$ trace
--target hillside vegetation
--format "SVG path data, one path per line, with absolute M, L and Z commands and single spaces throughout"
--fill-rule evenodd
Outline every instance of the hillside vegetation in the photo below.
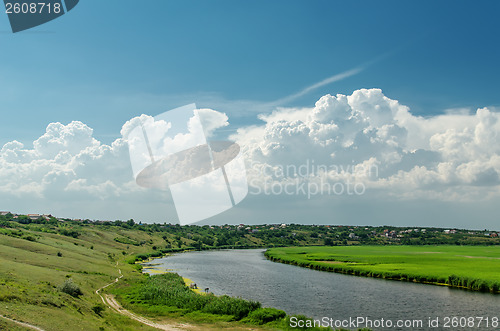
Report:
M 252 237 L 242 236 L 237 246 L 221 245 L 230 241 L 226 230 L 219 228 L 214 236 L 201 237 L 202 232 L 213 231 L 208 227 L 191 227 L 148 225 L 138 225 L 133 220 L 102 223 L 80 222 L 69 220 L 61 221 L 54 218 L 31 219 L 23 216 L 10 220 L 11 215 L 0 216 L 0 315 L 15 320 L 31 324 L 46 330 L 157 330 L 117 313 L 105 305 L 95 291 L 105 285 L 113 282 L 119 275 L 119 269 L 124 277 L 117 283 L 101 292 L 115 294 L 126 308 L 160 321 L 190 323 L 191 330 L 220 329 L 243 330 L 261 330 L 260 324 L 268 324 L 265 329 L 270 330 L 283 329 L 286 316 L 284 312 L 267 308 L 260 308 L 260 304 L 229 297 L 202 296 L 191 291 L 182 283 L 182 278 L 173 274 L 150 277 L 141 273 L 141 265 L 134 262 L 178 251 L 195 249 L 196 243 L 205 240 L 219 248 L 234 247 L 261 247 L 262 243 Z M 141 295 L 166 288 L 164 281 L 176 283 L 176 293 L 184 295 L 178 300 L 189 299 L 197 304 L 189 308 L 165 301 L 159 302 L 157 297 L 136 297 L 137 293 Z M 0 318 L 0 329 L 21 330 L 27 329 L 4 318 Z
M 426 251 L 435 249 L 431 244 L 453 243 L 457 249 L 464 249 L 461 255 L 492 257 L 487 251 L 472 252 L 473 246 L 460 247 L 456 244 L 479 245 L 477 251 L 487 249 L 498 253 L 500 241 L 495 232 L 462 230 L 397 228 L 391 227 L 353 227 L 286 224 L 264 225 L 183 226 L 167 224 L 138 224 L 134 221 L 94 222 L 82 220 L 57 219 L 50 216 L 31 217 L 7 213 L 0 216 L 0 315 L 35 325 L 45 330 L 152 330 L 154 329 L 115 312 L 104 305 L 95 290 L 114 281 L 119 275 L 119 269 L 123 276 L 118 283 L 106 289 L 106 293 L 114 293 L 126 308 L 159 319 L 170 319 L 193 323 L 200 328 L 225 328 L 248 329 L 248 323 L 261 324 L 263 320 L 270 321 L 265 328 L 282 328 L 282 313 L 253 306 L 242 301 L 223 299 L 214 301 L 195 297 L 183 287 L 177 293 L 187 294 L 191 300 L 198 303 L 197 310 L 168 302 L 158 303 L 155 297 L 137 297 L 137 288 L 151 289 L 148 284 L 157 284 L 160 290 L 165 279 L 144 276 L 136 262 L 178 251 L 233 248 L 276 247 L 274 259 L 325 270 L 333 270 L 358 274 L 380 275 L 387 278 L 447 282 L 452 285 L 496 291 L 499 271 L 493 267 L 488 272 L 484 258 L 469 258 L 455 259 L 457 271 L 452 276 L 436 267 L 443 262 L 436 260 L 428 273 L 417 272 L 418 265 L 413 265 L 414 270 L 406 269 L 411 265 L 408 259 L 398 267 L 402 272 L 376 264 L 386 257 L 385 244 L 405 251 L 412 247 Z M 0 318 L 0 329 L 19 330 L 25 329 L 4 318 Z M 301 247 L 288 251 L 282 250 L 282 246 L 318 246 L 309 248 Z M 367 244 L 376 245 L 369 248 L 371 253 L 356 251 Z M 331 255 L 334 250 L 341 253 L 344 259 Z M 326 254 L 314 255 L 323 249 L 330 249 Z M 219 310 L 210 318 L 206 315 L 214 312 L 214 304 Z M 424 256 L 438 258 L 437 254 L 422 255 L 418 258 Z M 224 310 L 232 304 L 236 310 Z M 392 261 L 402 257 L 391 256 Z M 248 307 L 238 313 L 240 307 Z M 210 325 L 202 324 L 209 319 Z M 449 256 L 444 252 L 438 256 Z M 400 246 L 407 243 L 414 246 Z M 261 328 L 254 325 L 253 330 Z
M 119 267 L 129 279 L 142 277 L 132 266 L 123 262 L 126 255 L 142 253 L 150 250 L 155 241 L 159 243 L 164 239 L 144 233 L 120 228 L 106 228 L 57 223 L 51 224 L 21 224 L 14 222 L 4 222 L 0 232 L 0 314 L 14 319 L 33 324 L 47 330 L 155 330 L 104 308 L 99 296 L 94 293 L 96 289 L 114 280 L 118 275 Z M 118 236 L 132 236 L 138 240 L 144 240 L 151 243 L 139 247 L 122 244 L 113 239 Z M 0 328 L 25 330 L 1 318 Z

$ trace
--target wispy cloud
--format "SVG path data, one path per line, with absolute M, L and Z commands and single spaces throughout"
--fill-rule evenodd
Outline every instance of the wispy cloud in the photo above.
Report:
M 265 104 L 268 106 L 274 107 L 287 104 L 294 100 L 307 94 L 314 90 L 324 86 L 332 83 L 341 81 L 348 78 L 356 75 L 362 72 L 366 69 L 372 65 L 385 59 L 391 56 L 403 47 L 401 46 L 397 48 L 389 51 L 376 57 L 371 60 L 364 63 L 352 69 L 336 74 L 325 79 L 321 81 L 307 87 L 298 92 L 271 102 Z
M 275 106 L 280 105 L 286 104 L 298 98 L 307 94 L 312 91 L 329 84 L 340 81 L 360 73 L 364 70 L 364 67 L 358 67 L 353 69 L 331 76 L 319 82 L 309 86 L 296 93 L 283 98 L 277 100 L 270 103 Z

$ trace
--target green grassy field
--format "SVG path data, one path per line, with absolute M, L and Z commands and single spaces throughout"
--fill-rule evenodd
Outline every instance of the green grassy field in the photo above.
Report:
M 145 233 L 135 233 L 117 228 L 106 229 L 90 226 L 85 228 L 76 226 L 71 227 L 81 234 L 76 238 L 55 233 L 40 231 L 36 225 L 27 225 L 13 224 L 16 230 L 0 228 L 0 314 L 13 319 L 33 324 L 47 330 L 156 330 L 107 309 L 98 314 L 92 309 L 102 301 L 94 292 L 98 288 L 114 280 L 118 275 L 118 267 L 131 279 L 142 277 L 132 266 L 123 261 L 128 255 L 148 251 L 151 247 L 128 247 L 113 240 L 118 235 L 129 235 L 155 241 L 162 239 L 153 238 Z M 69 278 L 81 289 L 83 295 L 75 297 L 61 291 L 60 287 Z M 0 329 L 25 330 L 3 319 L 0 322 Z M 22 231 L 23 235 L 17 236 L 8 235 L 13 231 Z
M 500 247 L 496 246 L 336 246 L 334 247 L 297 247 L 275 248 L 267 250 L 266 255 L 271 260 L 319 270 L 374 277 L 445 285 L 482 291 L 500 293 Z
M 146 315 L 150 320 L 167 324 L 189 323 L 189 330 L 281 330 L 285 319 L 279 314 L 280 320 L 276 322 L 277 310 L 261 309 L 243 300 L 226 297 L 205 296 L 188 290 L 180 276 L 175 291 L 184 295 L 175 304 L 167 301 L 148 303 L 149 297 L 125 296 L 132 290 L 140 290 L 134 295 L 141 295 L 170 287 L 160 286 L 151 278 L 141 273 L 141 266 L 134 261 L 161 255 L 170 248 L 169 242 L 180 242 L 173 233 L 157 232 L 144 228 L 127 229 L 121 226 L 112 226 L 71 222 L 57 222 L 42 224 L 24 224 L 11 221 L 0 223 L 0 315 L 39 327 L 46 331 L 73 330 L 157 330 L 118 313 L 104 305 L 95 290 L 114 281 L 119 275 L 119 269 L 124 276 L 118 282 L 100 292 L 104 294 L 116 293 L 119 303 L 139 315 Z M 27 330 L 26 328 L 0 317 L 0 330 Z M 203 308 L 179 306 L 184 298 L 189 298 L 189 302 L 204 303 Z M 69 282 L 79 289 L 77 296 L 63 290 L 63 284 Z M 190 239 L 182 238 L 182 246 L 173 250 L 189 249 Z
M 193 330 L 219 329 L 236 330 L 269 330 L 283 329 L 283 318 L 272 320 L 279 315 L 276 311 L 256 309 L 240 314 L 213 314 L 214 310 L 222 313 L 228 306 L 241 307 L 247 303 L 228 299 L 208 301 L 181 287 L 178 293 L 186 294 L 191 302 L 197 302 L 201 308 L 196 310 L 169 302 L 149 302 L 150 298 L 135 297 L 127 291 L 148 284 L 149 280 L 140 272 L 141 266 L 133 262 L 183 250 L 238 247 L 253 247 L 264 244 L 264 239 L 254 243 L 252 234 L 231 228 L 189 227 L 158 225 L 143 226 L 130 222 L 84 223 L 75 221 L 37 220 L 35 224 L 26 219 L 13 220 L 0 216 L 0 315 L 40 327 L 45 330 L 155 330 L 150 327 L 135 321 L 104 306 L 95 290 L 114 281 L 121 271 L 123 278 L 117 283 L 100 292 L 107 295 L 116 289 L 120 304 L 139 314 L 145 314 L 154 321 L 173 323 L 189 323 Z M 424 281 L 498 292 L 500 280 L 500 246 L 428 246 L 354 246 L 278 248 L 268 251 L 268 256 L 276 260 L 325 270 L 413 281 Z M 0 317 L 0 329 L 21 330 L 26 328 Z M 78 294 L 73 296 L 63 288 L 66 282 L 78 288 Z M 314 240 L 306 243 L 318 243 L 319 235 L 309 229 Z M 255 233 L 275 234 L 274 229 Z M 157 284 L 147 290 L 166 288 Z M 268 238 L 267 243 L 272 246 L 275 241 Z M 260 323 L 272 319 L 270 323 Z M 278 231 L 280 237 L 284 230 Z

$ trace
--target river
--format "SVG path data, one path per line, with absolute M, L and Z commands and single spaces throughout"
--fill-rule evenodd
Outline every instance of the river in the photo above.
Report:
M 363 318 L 371 320 L 373 329 L 382 329 L 381 318 L 394 324 L 392 330 L 430 330 L 468 330 L 472 329 L 491 330 L 500 330 L 500 325 L 495 327 L 494 318 L 500 317 L 500 295 L 474 292 L 431 285 L 394 281 L 324 272 L 269 261 L 264 257 L 262 248 L 249 250 L 231 250 L 192 252 L 182 253 L 154 260 L 151 264 L 158 264 L 155 268 L 175 272 L 194 281 L 201 288 L 208 288 L 216 295 L 225 294 L 261 302 L 263 306 L 273 307 L 284 310 L 289 314 L 301 314 L 318 319 L 325 317 L 331 318 L 339 323 L 350 319 Z M 438 318 L 439 327 L 433 328 L 428 327 L 429 318 L 434 321 Z M 398 321 L 409 324 L 410 328 L 394 327 Z M 448 321 L 449 328 L 444 327 L 448 319 L 453 317 L 463 318 Z M 478 328 L 479 319 L 475 317 L 484 317 Z M 422 320 L 422 327 L 415 327 Z M 469 327 L 474 319 L 474 328 Z M 460 323 L 467 327 L 460 328 Z M 489 324 L 486 328 L 486 317 Z

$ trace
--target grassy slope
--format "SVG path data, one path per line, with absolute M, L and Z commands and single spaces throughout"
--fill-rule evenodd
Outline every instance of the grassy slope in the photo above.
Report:
M 107 309 L 99 316 L 91 309 L 101 302 L 100 298 L 93 292 L 98 288 L 114 280 L 118 275 L 119 267 L 125 276 L 121 282 L 133 283 L 144 277 L 131 265 L 125 262 L 129 257 L 138 254 L 153 252 L 153 246 L 161 247 L 165 245 L 164 233 L 155 233 L 133 230 L 115 226 L 60 224 L 54 226 L 39 224 L 22 225 L 16 222 L 9 222 L 10 228 L 0 228 L 0 314 L 39 326 L 47 330 L 59 330 L 71 328 L 77 330 L 154 330 Z M 69 277 L 82 289 L 84 295 L 79 298 L 74 298 L 59 291 L 58 287 Z M 62 228 L 79 232 L 78 239 L 56 233 Z M 117 242 L 114 238 L 126 238 L 143 245 L 136 246 Z M 8 321 L 0 319 L 0 329 L 11 327 Z M 23 231 L 20 237 L 7 236 L 13 232 Z M 23 239 L 28 237 L 36 238 L 35 242 Z M 173 240 L 173 235 L 167 233 L 168 239 Z
M 99 297 L 94 293 L 95 289 L 114 280 L 118 274 L 117 264 L 128 277 L 140 277 L 130 265 L 120 262 L 125 258 L 122 251 L 132 254 L 151 249 L 147 247 L 128 247 L 113 240 L 122 229 L 105 230 L 94 227 L 76 228 L 81 234 L 78 239 L 57 234 L 29 230 L 33 226 L 21 226 L 22 231 L 37 238 L 36 242 L 4 235 L 0 235 L 0 314 L 39 326 L 46 330 L 60 330 L 64 329 L 83 330 L 154 330 L 106 309 L 100 317 L 91 308 L 101 302 Z M 61 292 L 56 288 L 70 277 L 81 289 L 85 294 L 77 299 Z M 144 237 L 148 234 L 138 233 L 137 235 Z M 8 325 L 4 319 L 0 325 Z
M 14 222 L 8 222 L 16 229 L 0 228 L 0 314 L 16 320 L 32 324 L 47 330 L 156 330 L 106 308 L 99 316 L 91 309 L 102 302 L 100 297 L 94 293 L 96 289 L 113 281 L 118 275 L 118 267 L 125 276 L 116 284 L 102 292 L 108 293 L 120 288 L 135 287 L 146 279 L 134 266 L 126 262 L 138 254 L 152 253 L 154 246 L 161 247 L 165 245 L 164 233 L 147 232 L 112 226 L 65 224 L 61 226 L 76 231 L 81 234 L 76 238 L 55 233 L 61 225 L 53 226 L 34 224 L 25 225 Z M 194 330 L 216 329 L 239 330 L 263 330 L 263 328 L 230 321 L 226 318 L 193 313 L 187 316 L 176 312 L 170 313 L 166 310 L 152 312 L 130 304 L 125 300 L 120 303 L 140 314 L 146 314 L 151 318 L 175 324 L 180 321 L 189 323 L 194 326 Z M 83 294 L 78 299 L 62 292 L 57 288 L 69 278 L 81 288 Z M 4 319 L 0 318 L 0 330 L 24 330 L 26 329 Z M 124 238 L 143 245 L 135 245 L 117 242 L 114 238 Z M 13 231 L 23 231 L 19 237 L 8 235 Z M 171 241 L 174 235 L 167 234 Z
M 272 260 L 321 270 L 339 272 L 360 275 L 421 282 L 438 283 L 478 290 L 486 290 L 498 292 L 500 285 L 500 247 L 496 246 L 337 246 L 335 247 L 298 247 L 274 248 L 267 251 L 266 256 Z M 454 274 L 457 279 L 449 279 Z

